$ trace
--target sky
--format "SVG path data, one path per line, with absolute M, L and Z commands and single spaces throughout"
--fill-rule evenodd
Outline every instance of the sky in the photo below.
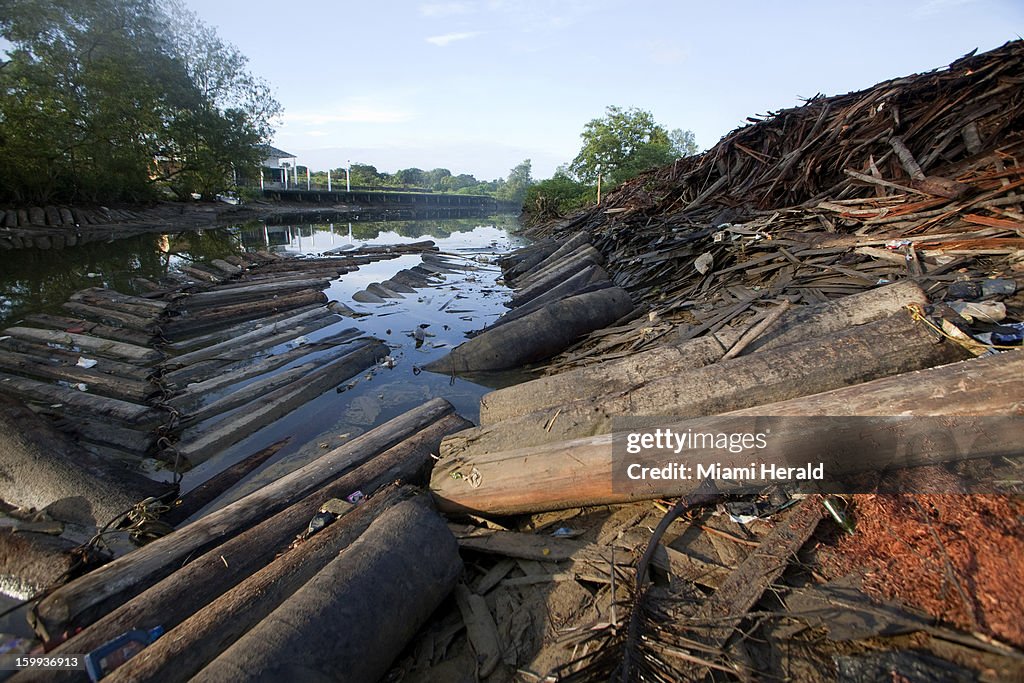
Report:
M 531 158 L 534 179 L 546 178 L 578 153 L 584 124 L 603 115 L 608 105 L 646 109 L 663 127 L 691 130 L 704 150 L 752 116 L 797 105 L 816 94 L 834 95 L 862 89 L 884 80 L 943 67 L 973 49 L 988 50 L 1024 35 L 1024 3 L 1019 0 L 851 0 L 847 2 L 643 0 L 427 0 L 419 1 L 185 0 L 185 4 L 248 57 L 250 71 L 268 81 L 285 110 L 273 143 L 315 170 L 344 166 L 348 161 L 373 164 L 381 171 L 440 167 L 488 180 L 504 176 L 523 159 Z

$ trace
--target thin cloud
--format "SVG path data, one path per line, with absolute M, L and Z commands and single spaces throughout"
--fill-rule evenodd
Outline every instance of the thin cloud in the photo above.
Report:
M 427 42 L 439 47 L 444 47 L 454 42 L 469 39 L 480 35 L 480 32 L 462 32 L 458 33 L 450 33 L 426 38 Z
M 412 113 L 404 110 L 378 106 L 365 102 L 350 102 L 338 105 L 328 110 L 289 112 L 284 115 L 284 123 L 317 127 L 340 123 L 372 123 L 387 124 L 404 122 L 413 118 Z

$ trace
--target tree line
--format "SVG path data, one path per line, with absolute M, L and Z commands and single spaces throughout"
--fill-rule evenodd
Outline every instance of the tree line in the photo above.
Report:
M 656 122 L 650 112 L 637 108 L 624 109 L 617 106 L 607 106 L 604 116 L 589 121 L 580 136 L 583 142 L 580 150 L 571 162 L 558 167 L 552 178 L 532 184 L 525 196 L 523 210 L 529 220 L 540 220 L 573 211 L 597 202 L 597 186 L 601 181 L 605 190 L 611 189 L 647 170 L 671 163 L 678 158 L 695 154 L 697 147 L 693 133 L 679 129 L 669 130 Z
M 267 83 L 247 72 L 247 58 L 176 0 L 3 0 L 0 4 L 0 36 L 8 42 L 0 56 L 0 199 L 14 203 L 143 201 L 170 194 L 184 198 L 196 193 L 210 197 L 228 187 L 236 175 L 256 173 L 261 160 L 258 146 L 271 140 L 274 119 L 282 112 Z

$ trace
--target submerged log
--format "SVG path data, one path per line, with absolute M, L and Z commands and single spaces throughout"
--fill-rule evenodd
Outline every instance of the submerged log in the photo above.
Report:
M 380 679 L 421 625 L 452 590 L 462 570 L 457 544 L 444 522 L 423 497 L 401 503 L 382 514 L 353 544 L 278 608 L 198 674 L 193 681 L 249 681 L 273 679 L 338 679 L 368 681 Z M 414 571 L 409 560 L 416 557 Z
M 718 333 L 656 348 L 626 357 L 541 378 L 488 393 L 480 401 L 480 423 L 484 425 L 571 402 L 580 397 L 627 391 L 659 378 L 674 375 L 718 362 L 736 339 L 738 333 L 728 327 Z M 745 353 L 760 349 L 767 349 L 802 340 L 824 337 L 848 328 L 884 318 L 911 304 L 926 305 L 928 299 L 918 284 L 907 281 L 844 297 L 824 304 L 787 311 L 779 321 L 766 330 L 746 348 Z
M 452 350 L 449 354 L 425 366 L 430 371 L 455 373 L 507 369 L 549 358 L 565 348 L 582 335 L 606 326 L 630 312 L 633 305 L 627 292 L 617 286 L 564 299 L 521 318 L 482 333 Z
M 804 396 L 884 377 L 960 360 L 968 355 L 963 347 L 938 337 L 922 323 L 913 320 L 909 312 L 901 311 L 889 318 L 848 329 L 826 340 L 816 339 L 788 345 L 690 370 L 684 374 L 659 378 L 630 389 L 566 403 L 555 409 L 540 410 L 471 430 L 445 442 L 443 455 L 452 455 L 466 450 L 477 453 L 534 445 L 610 432 L 614 418 L 626 416 L 672 416 L 679 417 L 709 415 Z
M 100 306 L 95 306 L 73 301 L 62 303 L 62 308 L 74 314 L 96 320 L 108 326 L 119 327 L 146 333 L 153 333 L 158 327 L 155 317 L 143 317 L 121 311 L 107 309 Z
M 154 338 L 152 333 L 144 332 L 109 326 L 104 324 L 77 318 L 47 314 L 30 314 L 24 318 L 25 322 L 38 326 L 66 331 L 80 331 L 96 337 L 100 337 L 142 346 L 150 344 Z
M 90 526 L 102 526 L 144 498 L 164 493 L 166 486 L 91 455 L 46 421 L 16 401 L 0 395 L 0 482 L 0 499 L 15 505 L 47 510 L 53 518 Z
M 245 405 L 234 416 L 217 421 L 213 424 L 203 423 L 185 431 L 175 447 L 175 452 L 194 464 L 207 460 L 226 448 L 299 407 L 369 367 L 388 355 L 388 347 L 381 342 L 368 342 L 341 357 Z
M 443 511 L 504 515 L 686 495 L 701 483 L 697 478 L 650 481 L 651 487 L 643 490 L 614 485 L 613 439 L 625 440 L 626 434 L 604 435 L 489 453 L 442 459 L 433 470 L 431 487 Z M 750 429 L 753 419 L 765 416 L 879 416 L 879 434 L 885 429 L 885 416 L 982 416 L 1018 415 L 1024 391 L 1024 352 L 1017 351 L 999 356 L 969 360 L 716 416 L 659 423 L 677 432 L 743 433 Z M 853 468 L 868 472 L 882 466 L 919 465 L 922 454 L 928 463 L 956 460 L 963 456 L 956 439 L 936 440 L 930 423 L 906 423 L 900 428 L 898 444 L 929 443 L 927 451 L 906 450 L 903 461 L 894 453 L 864 448 L 863 437 L 838 429 L 835 421 L 817 420 L 799 433 L 774 432 L 768 442 L 780 457 L 777 462 L 821 462 L 824 453 L 838 461 L 845 459 Z M 1019 427 L 1009 423 L 1003 433 L 986 433 L 983 445 L 993 453 L 1019 454 Z M 663 467 L 672 463 L 700 464 L 685 455 L 655 453 L 644 456 L 643 467 Z M 716 450 L 716 460 L 724 466 L 746 467 L 757 457 L 746 451 L 737 454 Z
M 549 304 L 572 296 L 612 286 L 606 271 L 600 266 L 595 264 L 587 267 L 569 278 L 528 302 L 506 313 L 497 319 L 489 328 L 501 325 L 524 316 Z
M 108 564 L 56 590 L 38 604 L 35 614 L 37 631 L 49 641 L 58 641 L 71 629 L 89 624 L 173 572 L 188 560 L 223 542 L 224 538 L 239 533 L 296 502 L 331 479 L 402 441 L 453 411 L 452 405 L 442 399 L 434 399 L 356 438 L 292 473 L 178 530 Z
M 323 307 L 317 304 L 313 304 L 306 307 L 283 312 L 255 320 L 247 321 L 209 333 L 165 344 L 164 349 L 179 354 L 210 346 L 225 341 L 233 339 L 247 333 L 293 318 L 295 322 L 303 320 L 299 316 L 307 315 L 309 319 L 323 315 Z
M 600 265 L 604 262 L 600 254 L 595 248 L 588 246 L 581 249 L 579 254 L 563 263 L 553 267 L 543 275 L 526 283 L 523 288 L 517 289 L 515 294 L 506 306 L 514 308 L 522 305 L 541 295 L 581 271 L 592 265 Z
M 82 358 L 98 361 L 91 369 L 106 374 L 136 380 L 147 380 L 154 376 L 156 372 L 154 368 L 114 360 L 84 352 L 74 352 L 50 347 L 43 343 L 17 339 L 9 337 L 5 339 L 0 338 L 0 348 L 12 350 L 32 357 L 38 362 L 47 363 L 56 362 L 65 367 L 77 367 Z
M 532 264 L 527 260 L 522 260 L 515 268 L 511 268 L 505 271 L 506 280 L 517 287 L 521 286 L 521 281 L 529 276 L 545 270 L 553 265 L 561 263 L 581 247 L 590 245 L 590 236 L 584 232 L 577 232 L 567 240 Z M 539 250 L 540 254 L 548 250 Z

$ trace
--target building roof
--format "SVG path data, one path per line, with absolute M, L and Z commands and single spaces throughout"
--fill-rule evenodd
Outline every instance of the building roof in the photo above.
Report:
M 296 155 L 290 153 L 269 145 L 261 145 L 260 150 L 266 158 L 296 158 Z

